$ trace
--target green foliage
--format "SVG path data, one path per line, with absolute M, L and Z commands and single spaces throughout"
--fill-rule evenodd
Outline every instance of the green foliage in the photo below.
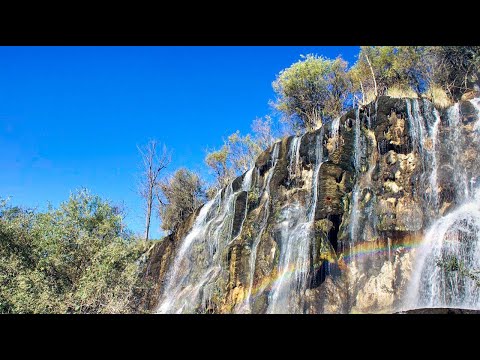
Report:
M 463 262 L 456 257 L 452 255 L 448 255 L 436 260 L 436 265 L 443 269 L 448 273 L 454 272 L 458 272 L 460 276 L 471 279 L 475 284 L 476 286 L 480 286 L 480 271 L 473 269 L 468 269 Z
M 230 150 L 227 144 L 224 144 L 221 149 L 208 152 L 205 158 L 205 162 L 209 168 L 213 171 L 216 181 L 216 190 L 227 186 L 230 181 L 232 181 L 235 175 L 232 168 L 228 165 L 229 153 Z
M 281 71 L 272 85 L 278 97 L 274 107 L 285 114 L 285 120 L 291 123 L 293 128 L 310 130 L 322 125 L 322 117 L 337 117 L 343 109 L 346 96 L 350 87 L 350 80 L 346 74 L 347 63 L 340 58 L 332 60 L 316 55 L 309 54 L 288 68 Z
M 138 276 L 141 255 L 146 248 L 146 243 L 137 241 L 123 227 L 121 210 L 85 191 L 81 191 L 74 194 L 56 210 L 50 207 L 46 213 L 38 213 L 18 208 L 12 208 L 3 203 L 0 212 L 0 313 L 118 313 L 131 312 L 129 305 L 135 287 L 139 287 Z
M 453 100 L 458 100 L 465 91 L 474 90 L 475 84 L 478 86 L 480 78 L 480 46 L 430 46 L 426 47 L 422 59 L 422 63 L 424 64 L 423 75 L 431 86 L 438 86 L 447 92 Z
M 413 91 L 418 94 L 424 93 L 430 89 L 441 88 L 454 100 L 458 100 L 465 91 L 473 90 L 479 79 L 480 59 L 480 47 L 476 46 L 362 46 L 358 61 L 349 71 L 349 76 L 352 80 L 355 94 L 360 94 L 363 103 L 367 103 L 373 100 L 375 96 L 388 94 L 388 90 L 395 88 L 395 92 L 408 94 Z
M 238 130 L 229 136 L 220 149 L 208 152 L 205 158 L 205 162 L 213 172 L 217 182 L 207 190 L 207 197 L 212 199 L 216 191 L 228 185 L 237 176 L 241 175 L 253 166 L 258 155 L 267 148 L 272 145 L 275 139 L 275 134 L 272 128 L 272 119 L 267 115 L 265 119 L 259 118 L 255 119 L 252 124 L 253 135 L 249 134 L 242 136 Z
M 175 232 L 195 210 L 198 207 L 204 202 L 205 196 L 199 176 L 185 168 L 180 168 L 167 180 L 159 183 L 160 192 L 158 197 L 159 203 L 159 214 L 162 221 L 162 229 Z
M 352 68 L 349 73 L 354 85 L 354 90 L 362 92 L 362 102 L 366 103 L 372 100 L 372 95 L 385 95 L 388 89 L 394 86 L 398 89 L 407 92 L 412 89 L 417 92 L 420 92 L 422 85 L 421 73 L 424 72 L 423 68 L 423 64 L 421 60 L 424 52 L 424 48 L 415 46 L 362 46 L 357 63 Z

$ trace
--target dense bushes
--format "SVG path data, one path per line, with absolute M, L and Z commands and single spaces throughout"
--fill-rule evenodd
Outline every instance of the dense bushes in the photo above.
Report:
M 162 229 L 174 232 L 182 225 L 189 215 L 193 213 L 205 200 L 205 196 L 200 179 L 198 175 L 184 168 L 180 168 L 168 179 L 160 182 L 159 186 L 160 190 L 159 195 L 159 214 L 162 220 Z
M 124 313 L 134 311 L 130 307 L 131 298 L 134 290 L 141 285 L 138 278 L 142 255 L 146 249 L 147 243 L 136 239 L 132 234 L 124 230 L 121 210 L 84 190 L 74 194 L 57 209 L 50 208 L 45 212 L 41 213 L 10 206 L 3 200 L 0 209 L 0 313 Z

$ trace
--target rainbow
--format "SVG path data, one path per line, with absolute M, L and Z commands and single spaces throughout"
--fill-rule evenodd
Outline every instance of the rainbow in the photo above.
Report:
M 355 245 L 348 249 L 340 256 L 339 260 L 342 260 L 347 263 L 360 258 L 368 256 L 387 256 L 393 253 L 398 250 L 410 250 L 419 247 L 422 242 L 423 238 L 422 236 L 417 236 L 413 237 L 409 237 L 397 243 L 389 245 L 390 241 L 380 240 L 378 239 L 374 241 L 368 242 L 363 242 Z
M 419 235 L 405 238 L 389 246 L 389 241 L 378 239 L 368 242 L 363 242 L 352 246 L 348 248 L 335 260 L 326 260 L 332 263 L 337 263 L 341 270 L 345 270 L 350 262 L 370 256 L 389 256 L 397 251 L 409 251 L 419 247 L 422 242 L 423 237 Z M 269 275 L 262 278 L 257 284 L 252 287 L 250 298 L 251 302 L 266 291 L 270 291 L 275 283 L 282 277 L 290 278 L 295 275 L 296 268 L 293 264 L 283 271 L 276 269 Z M 322 266 L 323 261 L 313 266 L 317 270 Z M 236 305 L 241 306 L 245 305 L 247 298 Z

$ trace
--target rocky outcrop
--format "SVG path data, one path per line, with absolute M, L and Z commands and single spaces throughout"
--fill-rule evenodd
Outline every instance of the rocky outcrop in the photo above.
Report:
M 246 173 L 235 180 L 230 188 L 232 216 L 222 219 L 222 235 L 216 234 L 193 245 L 188 257 L 204 265 L 187 270 L 191 279 L 202 279 L 208 286 L 208 290 L 194 292 L 199 299 L 194 312 L 242 312 L 263 313 L 272 311 L 273 294 L 278 291 L 279 279 L 289 281 L 288 276 L 305 276 L 307 280 L 299 280 L 278 294 L 296 299 L 295 306 L 281 307 L 285 312 L 324 313 L 351 313 L 394 312 L 400 308 L 411 275 L 416 245 L 421 242 L 424 231 L 435 218 L 447 213 L 455 204 L 455 178 L 446 164 L 453 163 L 451 150 L 442 139 L 454 138 L 464 142 L 465 155 L 456 166 L 465 168 L 473 178 L 480 173 L 478 159 L 480 151 L 477 141 L 469 143 L 478 124 L 477 111 L 468 100 L 459 102 L 459 122 L 452 120 L 451 110 L 434 109 L 429 101 L 380 97 L 376 102 L 348 113 L 322 128 L 299 137 L 285 138 L 261 154 L 256 161 L 249 190 L 242 190 Z M 156 245 L 151 250 L 144 277 L 155 285 L 138 302 L 141 309 L 155 309 L 178 245 L 192 227 L 194 215 L 182 229 Z M 288 231 L 304 232 L 309 239 L 307 248 L 288 250 L 296 244 L 287 244 L 286 240 L 299 235 Z M 307 251 L 304 260 L 289 269 L 280 269 L 286 251 L 301 259 L 300 251 Z M 219 213 L 228 201 L 225 188 L 218 201 Z M 207 255 L 204 250 L 210 240 L 215 239 L 215 250 Z M 209 263 L 212 253 L 219 257 L 215 264 Z M 306 273 L 298 270 L 306 262 L 308 266 Z

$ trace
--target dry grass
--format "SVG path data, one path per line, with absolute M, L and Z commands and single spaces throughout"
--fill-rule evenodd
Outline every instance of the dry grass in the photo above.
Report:
M 441 108 L 447 108 L 453 104 L 452 100 L 450 98 L 445 91 L 440 87 L 434 85 L 429 88 L 425 93 L 425 97 L 429 99 L 436 107 Z
M 388 96 L 394 98 L 418 98 L 417 93 L 410 88 L 406 88 L 397 86 L 393 86 L 389 88 L 388 87 L 386 94 Z

